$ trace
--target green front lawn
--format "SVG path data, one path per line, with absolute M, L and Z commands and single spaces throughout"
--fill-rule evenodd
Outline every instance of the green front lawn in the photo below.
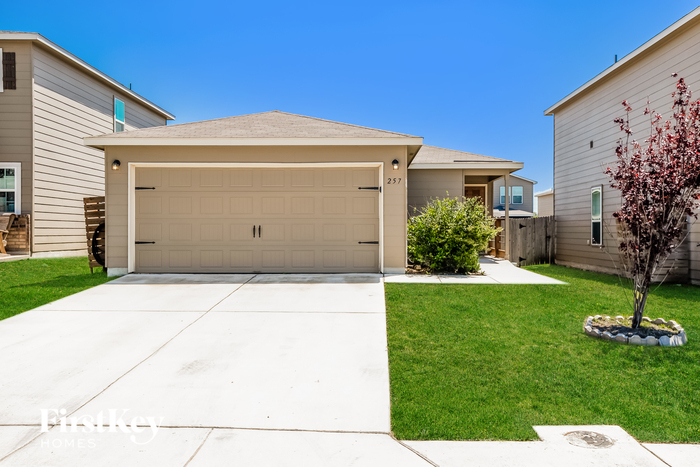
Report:
M 9 262 L 0 262 L 0 320 L 4 319 L 25 311 L 106 282 L 110 280 L 101 269 L 96 269 L 94 275 L 90 273 L 87 258 L 83 257 L 73 257 L 69 258 L 43 259 L 32 259 Z
M 647 315 L 677 320 L 685 327 L 690 342 L 684 347 L 668 348 L 624 345 L 587 337 L 581 329 L 588 314 L 629 315 L 628 302 L 616 277 L 544 264 L 527 269 L 570 283 L 566 285 L 468 285 L 386 284 L 386 291 L 393 433 L 400 439 L 537 440 L 532 425 L 573 425 L 610 424 L 619 425 L 642 442 L 700 443 L 700 287 L 664 285 L 649 296 Z

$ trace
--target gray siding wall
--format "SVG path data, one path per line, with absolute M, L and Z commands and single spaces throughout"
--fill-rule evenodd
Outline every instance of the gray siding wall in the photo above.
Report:
M 633 108 L 631 122 L 635 137 L 641 140 L 649 135 L 649 119 L 641 114 L 648 98 L 651 102 L 649 108 L 660 112 L 665 120 L 671 117 L 671 96 L 676 80 L 670 76 L 674 72 L 685 78 L 692 91 L 700 92 L 700 25 L 696 24 L 666 43 L 634 62 L 582 96 L 556 111 L 554 118 L 554 188 L 555 194 L 554 207 L 557 220 L 557 263 L 573 265 L 610 272 L 614 271 L 611 256 L 617 259 L 617 244 L 611 232 L 617 231 L 611 215 L 620 205 L 620 193 L 609 187 L 609 181 L 602 171 L 615 161 L 614 148 L 622 133 L 613 122 L 614 117 L 623 115 L 622 101 L 627 100 Z M 603 209 L 605 229 L 604 248 L 586 245 L 590 235 L 590 188 L 597 185 L 603 185 Z M 680 277 L 688 275 L 688 241 L 675 256 L 675 276 Z M 693 278 L 700 275 L 700 264 L 695 260 L 691 266 Z M 697 242 L 690 242 L 690 256 L 698 258 Z
M 35 45 L 33 49 L 34 68 L 35 184 L 34 200 L 35 206 L 34 220 L 33 251 L 37 253 L 59 251 L 79 251 L 85 249 L 85 229 L 82 198 L 104 195 L 104 176 L 105 164 L 103 151 L 83 146 L 82 137 L 113 132 L 113 100 L 115 96 L 126 103 L 126 130 L 167 124 L 165 119 L 55 56 L 49 51 Z
M 407 186 L 408 194 L 408 212 L 411 216 L 415 208 L 420 208 L 426 205 L 431 198 L 441 198 L 447 196 L 448 192 L 451 197 L 463 196 L 464 190 L 463 172 L 462 169 L 408 169 L 408 182 Z
M 0 162 L 6 162 L 21 163 L 21 213 L 32 214 L 32 96 L 31 44 L 20 41 L 0 41 L 0 47 L 5 52 L 15 52 L 17 85 L 15 90 L 6 90 L 0 93 Z
M 509 179 L 509 186 L 523 186 L 523 204 L 515 204 L 511 203 L 509 209 L 514 209 L 523 210 L 529 212 L 533 212 L 534 206 L 534 193 L 533 184 L 534 183 L 511 176 Z M 500 189 L 505 183 L 503 178 L 493 181 L 493 200 L 494 206 L 500 205 Z

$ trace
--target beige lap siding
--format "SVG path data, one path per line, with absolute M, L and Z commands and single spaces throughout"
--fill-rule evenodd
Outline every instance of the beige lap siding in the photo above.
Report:
M 193 171 L 192 184 L 201 183 L 202 176 L 219 183 L 218 175 L 226 188 L 194 186 L 197 192 L 181 187 L 203 223 L 221 226 L 209 228 L 215 236 L 220 229 L 223 236 L 216 249 L 207 250 L 193 239 L 204 234 L 199 220 L 180 222 L 163 217 L 169 235 L 173 224 L 192 226 L 173 229 L 174 236 L 180 234 L 187 238 L 187 231 L 191 230 L 192 246 L 181 250 L 193 252 L 192 265 L 197 257 L 202 266 L 202 251 L 222 252 L 220 261 L 217 253 L 205 253 L 209 266 L 203 271 L 227 270 L 257 270 L 273 272 L 373 272 L 379 270 L 379 247 L 375 245 L 358 245 L 358 241 L 383 241 L 384 270 L 390 272 L 404 271 L 406 256 L 406 146 L 360 146 L 200 147 L 107 147 L 106 169 L 115 158 L 121 160 L 122 168 L 118 171 L 107 170 L 107 268 L 128 269 L 128 163 L 197 163 L 200 167 Z M 206 163 L 265 163 L 278 164 L 301 163 L 329 164 L 384 163 L 381 198 L 377 192 L 358 190 L 358 186 L 373 177 L 375 181 L 369 186 L 377 186 L 378 168 L 283 168 L 266 167 L 268 177 L 277 177 L 281 186 L 262 186 L 264 170 L 257 168 L 248 173 L 231 168 L 215 170 L 206 168 Z M 323 251 L 330 251 L 324 241 L 323 231 L 339 230 L 334 226 L 344 225 L 346 241 L 334 251 L 345 251 L 345 266 L 341 267 L 341 253 L 323 255 Z M 160 184 L 184 173 L 181 169 L 162 168 Z M 232 178 L 253 176 L 253 187 L 231 187 Z M 252 228 L 253 224 L 262 226 L 262 237 L 256 246 L 252 242 Z M 293 179 L 313 177 L 313 187 L 293 186 Z M 324 176 L 342 178 L 344 186 L 324 186 Z M 251 215 L 234 212 L 247 202 L 237 198 L 251 198 Z M 304 202 L 293 198 L 313 198 L 314 212 L 305 214 L 294 211 L 311 209 Z M 149 213 L 136 214 L 135 226 L 141 229 Z M 139 190 L 136 200 L 146 199 L 158 190 Z M 161 250 L 161 269 L 170 255 L 170 250 Z M 380 212 L 383 217 L 383 238 L 379 238 Z M 373 228 L 377 237 L 361 240 Z M 399 159 L 399 170 L 392 170 L 392 159 Z M 401 178 L 401 183 L 387 184 L 388 178 Z M 302 240 L 308 237 L 311 227 L 314 231 L 314 240 Z M 239 249 L 235 241 L 254 246 Z M 137 255 L 150 245 L 137 245 Z M 267 253 L 264 267 L 263 253 L 267 249 L 278 253 Z M 161 201 L 161 211 L 172 208 Z M 284 257 L 285 266 L 273 262 Z M 345 206 L 345 216 L 339 211 L 340 204 Z M 265 209 L 262 198 L 270 198 Z M 163 223 L 160 228 L 162 239 L 165 231 Z M 294 243 L 295 229 L 299 244 Z M 141 174 L 137 181 L 144 184 Z M 159 266 L 150 266 L 154 272 Z M 150 261 L 157 261 L 152 254 Z
M 554 212 L 557 219 L 557 240 L 556 263 L 592 268 L 613 272 L 612 262 L 605 250 L 585 244 L 590 238 L 590 188 L 597 185 L 603 185 L 603 218 L 606 224 L 613 224 L 611 213 L 620 207 L 619 193 L 609 187 L 609 179 L 602 171 L 615 162 L 615 146 L 622 133 L 613 122 L 614 117 L 623 116 L 624 110 L 620 103 L 626 99 L 633 108 L 631 123 L 635 138 L 643 139 L 649 135 L 649 117 L 642 114 L 648 98 L 651 102 L 649 108 L 660 112 L 666 121 L 671 115 L 671 93 L 677 80 L 670 75 L 674 72 L 685 79 L 694 93 L 700 91 L 700 24 L 696 24 L 627 66 L 587 92 L 556 110 L 554 118 L 555 157 L 554 164 Z M 687 255 L 678 252 L 677 275 L 687 274 Z M 604 242 L 609 253 L 616 257 L 616 240 L 605 231 Z M 689 242 L 691 259 L 699 256 L 697 242 Z M 697 265 L 691 265 L 691 269 L 700 269 Z
M 31 45 L 24 42 L 14 41 L 0 41 L 0 47 L 5 52 L 14 52 L 16 63 L 16 89 L 0 92 L 0 162 L 21 163 L 21 200 L 15 200 L 21 204 L 21 212 L 27 214 L 32 213 L 32 104 Z
M 34 80 L 34 130 L 35 146 L 33 240 L 34 252 L 71 251 L 85 251 L 85 226 L 82 198 L 104 195 L 104 151 L 85 146 L 81 138 L 98 134 L 111 133 L 113 129 L 113 100 L 115 95 L 126 103 L 126 130 L 166 124 L 165 120 L 153 112 L 144 108 L 76 68 L 67 64 L 39 46 L 33 45 Z
M 135 192 L 135 236 L 137 241 L 146 242 L 135 246 L 135 272 L 160 272 L 177 273 L 200 272 L 256 272 L 379 273 L 379 246 L 371 243 L 379 240 L 379 191 L 358 189 L 377 186 L 379 172 L 377 168 L 355 168 L 136 168 L 136 187 L 147 188 Z

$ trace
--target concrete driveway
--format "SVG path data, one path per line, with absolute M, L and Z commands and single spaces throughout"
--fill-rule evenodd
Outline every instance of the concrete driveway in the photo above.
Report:
M 419 455 L 390 437 L 390 404 L 383 282 L 381 275 L 130 275 L 0 322 L 0 457 L 2 465 L 212 465 L 230 462 L 242 465 L 428 465 Z M 42 408 L 44 416 L 48 432 L 42 432 Z M 104 433 L 97 429 L 101 415 Z

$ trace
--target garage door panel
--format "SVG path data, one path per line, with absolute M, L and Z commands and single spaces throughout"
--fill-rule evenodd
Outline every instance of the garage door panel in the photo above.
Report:
M 377 244 L 359 242 L 379 242 L 378 191 L 357 189 L 375 185 L 379 179 L 377 169 L 308 169 L 140 169 L 136 170 L 137 184 L 149 184 L 156 190 L 136 190 L 136 240 L 156 243 L 136 245 L 136 271 L 145 272 L 377 272 L 379 268 L 379 248 Z

